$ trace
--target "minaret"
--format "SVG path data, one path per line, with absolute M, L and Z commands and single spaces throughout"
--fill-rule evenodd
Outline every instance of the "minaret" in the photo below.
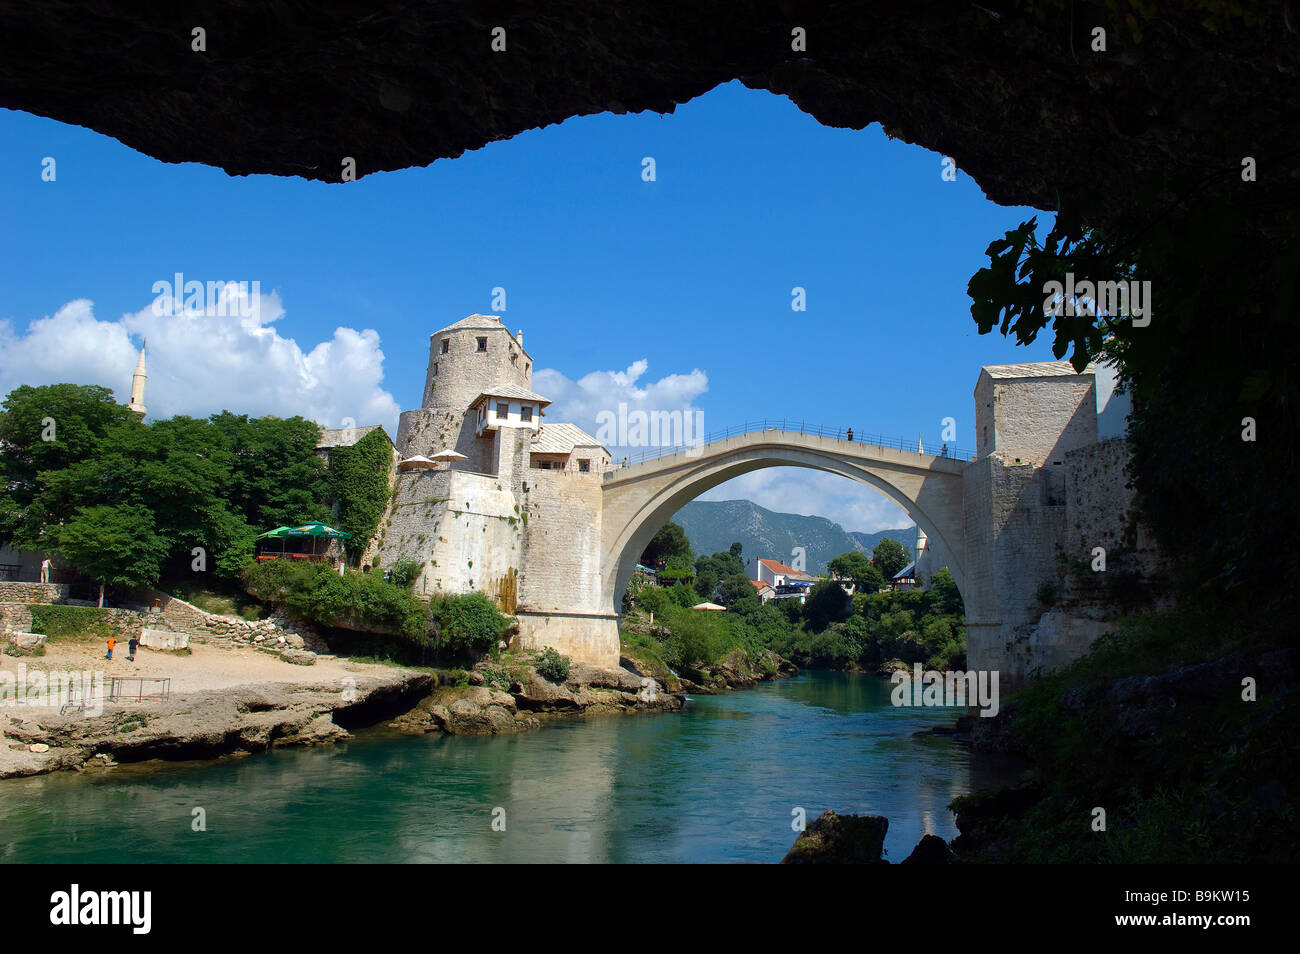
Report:
M 922 568 L 923 558 L 928 557 L 928 538 L 918 521 L 916 528 L 917 534 L 914 555 L 914 574 L 918 580 L 922 579 Z M 925 454 L 920 434 L 918 434 L 918 453 Z M 928 558 L 924 562 L 928 564 Z M 925 568 L 928 573 L 928 565 Z
M 128 409 L 143 416 L 147 413 L 144 401 L 145 384 L 147 379 L 145 349 L 147 345 L 147 339 L 142 346 L 136 368 L 133 374 Z

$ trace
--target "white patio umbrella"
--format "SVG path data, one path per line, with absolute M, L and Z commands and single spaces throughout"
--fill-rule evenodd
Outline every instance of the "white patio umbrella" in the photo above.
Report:
M 435 461 L 420 455 L 417 455 L 401 460 L 398 464 L 399 471 L 407 471 L 415 469 L 434 469 L 437 465 Z
M 467 456 L 459 453 L 449 448 L 445 448 L 432 455 L 431 460 L 437 462 L 446 461 L 449 467 L 452 461 L 459 460 L 468 460 Z

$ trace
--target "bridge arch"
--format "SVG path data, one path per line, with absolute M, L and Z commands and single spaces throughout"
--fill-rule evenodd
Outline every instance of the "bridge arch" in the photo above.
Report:
M 604 484 L 602 601 L 616 611 L 639 556 L 656 532 L 686 503 L 727 480 L 756 470 L 777 466 L 796 466 L 835 474 L 866 484 L 898 505 L 925 533 L 952 573 L 960 591 L 964 588 L 962 486 L 963 461 L 830 437 L 770 430 L 753 432 L 610 472 Z

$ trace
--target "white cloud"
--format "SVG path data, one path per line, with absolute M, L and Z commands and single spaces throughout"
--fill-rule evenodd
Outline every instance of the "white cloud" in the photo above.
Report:
M 34 320 L 22 334 L 9 321 L 0 321 L 0 396 L 21 384 L 37 385 L 64 382 L 111 386 L 120 402 L 126 403 L 141 339 L 147 339 L 148 382 L 145 399 L 151 419 L 181 414 L 204 417 L 222 410 L 255 415 L 302 416 L 336 428 L 349 417 L 357 424 L 381 424 L 394 436 L 399 407 L 390 393 L 381 387 L 384 357 L 376 331 L 337 327 L 330 338 L 304 351 L 294 339 L 283 337 L 270 325 L 285 313 L 277 295 L 255 291 L 241 298 L 238 286 L 226 286 L 218 300 L 172 312 L 167 296 L 114 322 L 95 318 L 91 300 L 72 300 L 50 316 Z
M 705 500 L 748 499 L 772 511 L 827 517 L 851 531 L 872 531 L 908 526 L 913 523 L 897 506 L 871 488 L 839 476 L 802 468 L 781 467 L 758 470 L 729 481 L 700 496 Z M 696 400 L 708 390 L 708 375 L 698 368 L 687 374 L 672 374 L 655 381 L 643 382 L 649 362 L 636 360 L 623 371 L 593 371 L 574 381 L 555 369 L 539 369 L 533 377 L 534 389 L 554 402 L 546 414 L 551 421 L 569 421 L 596 435 L 601 412 L 618 413 L 619 402 L 626 403 L 628 410 L 697 411 Z M 644 449 L 610 447 L 616 460 Z M 711 423 L 720 430 L 726 422 L 709 422 L 706 416 L 704 433 Z
M 619 415 L 619 404 L 626 405 L 627 413 L 638 411 L 696 412 L 695 399 L 708 390 L 708 376 L 698 368 L 687 374 L 672 374 L 642 385 L 637 384 L 648 369 L 648 362 L 642 359 L 634 362 L 624 371 L 593 371 L 574 381 L 556 369 L 540 369 L 534 374 L 533 387 L 537 392 L 551 399 L 554 404 L 545 412 L 552 420 L 572 422 L 592 434 L 597 435 L 600 414 Z M 609 446 L 617 458 L 627 451 L 646 449 Z

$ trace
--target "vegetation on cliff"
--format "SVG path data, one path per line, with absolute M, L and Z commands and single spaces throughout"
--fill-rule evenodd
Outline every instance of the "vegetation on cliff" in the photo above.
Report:
M 1129 438 L 1138 508 L 1176 568 L 1177 609 L 1129 613 L 1114 637 L 1101 640 L 1077 663 L 1038 682 L 1004 709 L 1005 728 L 995 743 L 1033 758 L 1034 779 L 1020 790 L 957 800 L 961 854 L 969 860 L 1062 861 L 1284 861 L 1300 850 L 1300 773 L 1289 750 L 1298 728 L 1293 594 L 1300 579 L 1300 555 L 1288 539 L 1261 536 L 1269 528 L 1296 527 L 1298 497 L 1288 486 L 1296 462 L 1300 376 L 1295 373 L 1295 302 L 1300 299 L 1300 223 L 1295 209 L 1269 204 L 1262 186 L 1232 166 L 1211 172 L 1178 207 L 1135 207 L 1126 223 L 1096 231 L 1077 210 L 1089 206 L 1089 196 L 1068 198 L 1045 240 L 1032 219 L 989 246 L 990 265 L 971 278 L 972 313 L 982 333 L 999 328 L 1027 343 L 1051 325 L 1055 354 L 1082 368 L 1089 359 L 1112 360 L 1133 399 Z M 1147 323 L 1086 307 L 1082 313 L 1046 307 L 1044 287 L 1069 275 L 1078 283 L 1143 280 L 1157 295 Z M 1093 830 L 1095 808 L 1106 809 L 1106 831 Z
M 269 560 L 249 565 L 243 573 L 243 582 L 247 591 L 261 600 L 283 606 L 293 615 L 324 626 L 358 629 L 395 635 L 415 646 L 426 644 L 429 615 L 428 607 L 405 587 L 385 582 L 379 574 L 349 572 L 341 576 L 324 563 L 281 560 Z
M 362 552 L 375 532 L 383 515 L 389 496 L 389 475 L 392 464 L 392 445 L 381 430 L 376 429 L 367 434 L 353 445 L 336 447 L 332 450 L 327 479 L 330 495 L 337 505 L 337 513 L 333 525 L 353 536 L 347 543 L 347 550 L 355 556 Z

